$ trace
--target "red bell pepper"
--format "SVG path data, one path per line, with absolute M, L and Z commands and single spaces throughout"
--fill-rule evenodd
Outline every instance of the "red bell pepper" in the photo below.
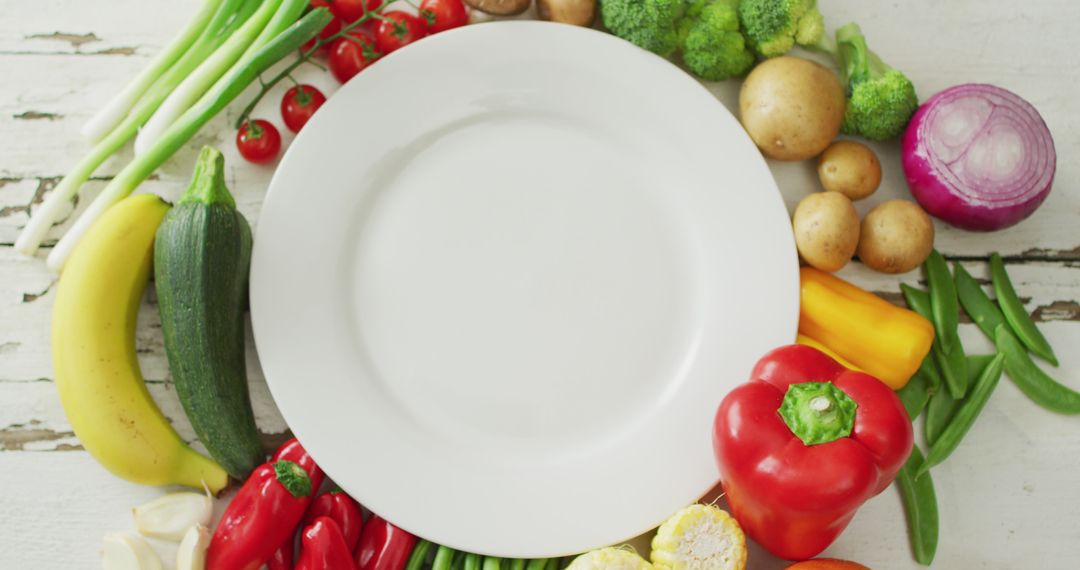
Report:
M 314 491 L 322 484 L 324 474 L 295 438 L 282 445 L 269 461 L 254 470 L 226 510 L 213 536 L 207 555 L 206 567 L 210 570 L 255 570 L 274 557 L 285 568 L 292 568 L 292 552 L 279 556 L 274 553 L 287 541 L 292 542 L 295 530 L 312 499 Z
M 363 527 L 355 554 L 358 570 L 403 570 L 417 541 L 415 536 L 389 523 L 374 513 Z
M 732 390 L 722 401 L 715 420 L 714 446 L 725 492 L 734 515 L 748 535 L 774 555 L 791 560 L 809 559 L 827 548 L 843 530 L 863 503 L 887 487 L 912 451 L 913 437 L 911 423 L 900 400 L 890 388 L 870 375 L 849 370 L 816 349 L 798 344 L 772 350 L 757 363 L 748 382 Z
M 284 443 L 271 458 L 271 462 L 278 460 L 287 460 L 298 464 L 306 471 L 311 479 L 313 492 L 317 492 L 322 485 L 325 478 L 324 474 L 311 457 L 296 438 L 292 438 Z M 293 570 L 295 557 L 295 527 L 287 538 L 266 563 L 269 570 Z
M 311 525 L 306 526 L 301 538 L 301 554 L 295 570 L 356 570 L 356 565 L 353 559 L 352 552 L 346 543 L 346 538 L 335 520 L 327 516 L 321 516 L 316 518 Z
M 312 524 L 317 518 L 326 516 L 332 519 L 338 526 L 351 553 L 355 550 L 360 537 L 363 524 L 361 508 L 357 502 L 344 492 L 336 490 L 320 495 L 315 498 L 304 517 L 301 527 L 306 528 Z

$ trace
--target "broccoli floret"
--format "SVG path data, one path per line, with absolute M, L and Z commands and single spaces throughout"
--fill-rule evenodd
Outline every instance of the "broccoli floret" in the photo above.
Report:
M 845 134 L 858 135 L 874 140 L 887 140 L 900 136 L 920 104 L 912 82 L 901 72 L 885 64 L 878 56 L 868 49 L 865 37 L 857 24 L 851 22 L 836 31 L 837 55 L 842 81 L 846 87 L 848 98 L 842 130 Z
M 604 26 L 615 35 L 645 49 L 666 57 L 674 52 L 678 43 L 676 23 L 685 10 L 685 0 L 601 0 L 601 14 Z
M 738 12 L 743 31 L 753 50 L 765 57 L 773 57 L 785 54 L 797 44 L 814 48 L 824 37 L 824 18 L 816 5 L 816 0 L 743 0 L 739 3 Z
M 679 44 L 685 65 L 696 75 L 707 80 L 717 81 L 744 74 L 753 66 L 754 56 L 748 49 L 744 38 L 739 29 L 738 15 L 733 2 L 729 0 L 719 0 L 711 2 L 694 1 L 688 6 L 685 17 L 679 23 Z

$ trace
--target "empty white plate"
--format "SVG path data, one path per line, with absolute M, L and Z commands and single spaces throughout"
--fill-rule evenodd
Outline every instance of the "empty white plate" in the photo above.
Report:
M 492 555 L 529 558 L 569 554 L 627 539 L 649 529 L 708 490 L 718 480 L 710 442 L 713 411 L 727 391 L 744 379 L 763 352 L 794 339 L 797 322 L 797 261 L 786 211 L 765 163 L 736 120 L 696 81 L 668 62 L 616 38 L 593 30 L 539 22 L 510 22 L 472 26 L 437 35 L 387 57 L 352 80 L 323 107 L 294 142 L 275 173 L 259 222 L 252 269 L 251 302 L 256 343 L 268 383 L 286 421 L 330 477 L 361 503 L 410 532 L 453 548 Z

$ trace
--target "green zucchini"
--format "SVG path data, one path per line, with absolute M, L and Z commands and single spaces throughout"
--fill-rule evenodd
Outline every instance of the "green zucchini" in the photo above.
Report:
M 265 458 L 249 397 L 245 361 L 244 319 L 252 241 L 250 225 L 238 211 L 224 181 L 224 158 L 215 148 L 204 147 L 198 159 L 190 186 L 167 215 L 157 231 L 154 254 L 155 283 L 167 357 L 178 396 L 197 435 L 212 456 L 235 478 L 242 481 Z

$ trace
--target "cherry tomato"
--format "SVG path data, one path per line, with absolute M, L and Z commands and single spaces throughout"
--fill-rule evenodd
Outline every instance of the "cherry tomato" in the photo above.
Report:
M 303 44 L 301 50 L 306 52 L 314 46 L 317 40 L 324 40 L 336 34 L 341 30 L 343 25 L 342 20 L 338 18 L 333 18 L 320 32 L 316 37 L 309 40 Z M 329 49 L 329 45 L 323 45 L 317 53 L 322 54 L 328 53 Z
M 281 111 L 284 122 L 287 128 L 294 132 L 298 132 L 306 123 L 321 105 L 326 102 L 326 97 L 314 86 L 303 84 L 290 88 L 285 94 L 281 103 Z
M 336 79 L 342 83 L 346 82 L 381 56 L 370 38 L 359 30 L 352 30 L 348 35 L 338 39 L 332 44 L 328 63 L 330 70 Z
M 281 139 L 279 131 L 270 122 L 260 119 L 249 121 L 241 126 L 237 134 L 236 143 L 240 154 L 248 161 L 254 163 L 264 163 L 274 160 L 281 149 Z
M 376 46 L 381 53 L 388 54 L 427 35 L 427 23 L 425 19 L 400 11 L 395 10 L 384 13 L 385 19 L 380 21 L 376 35 Z
M 423 0 L 420 5 L 420 14 L 426 21 L 429 34 L 433 34 L 468 24 L 468 13 L 462 0 Z
M 382 0 L 333 0 L 330 4 L 330 10 L 345 22 L 352 23 L 364 15 L 366 11 L 375 10 L 382 4 Z

